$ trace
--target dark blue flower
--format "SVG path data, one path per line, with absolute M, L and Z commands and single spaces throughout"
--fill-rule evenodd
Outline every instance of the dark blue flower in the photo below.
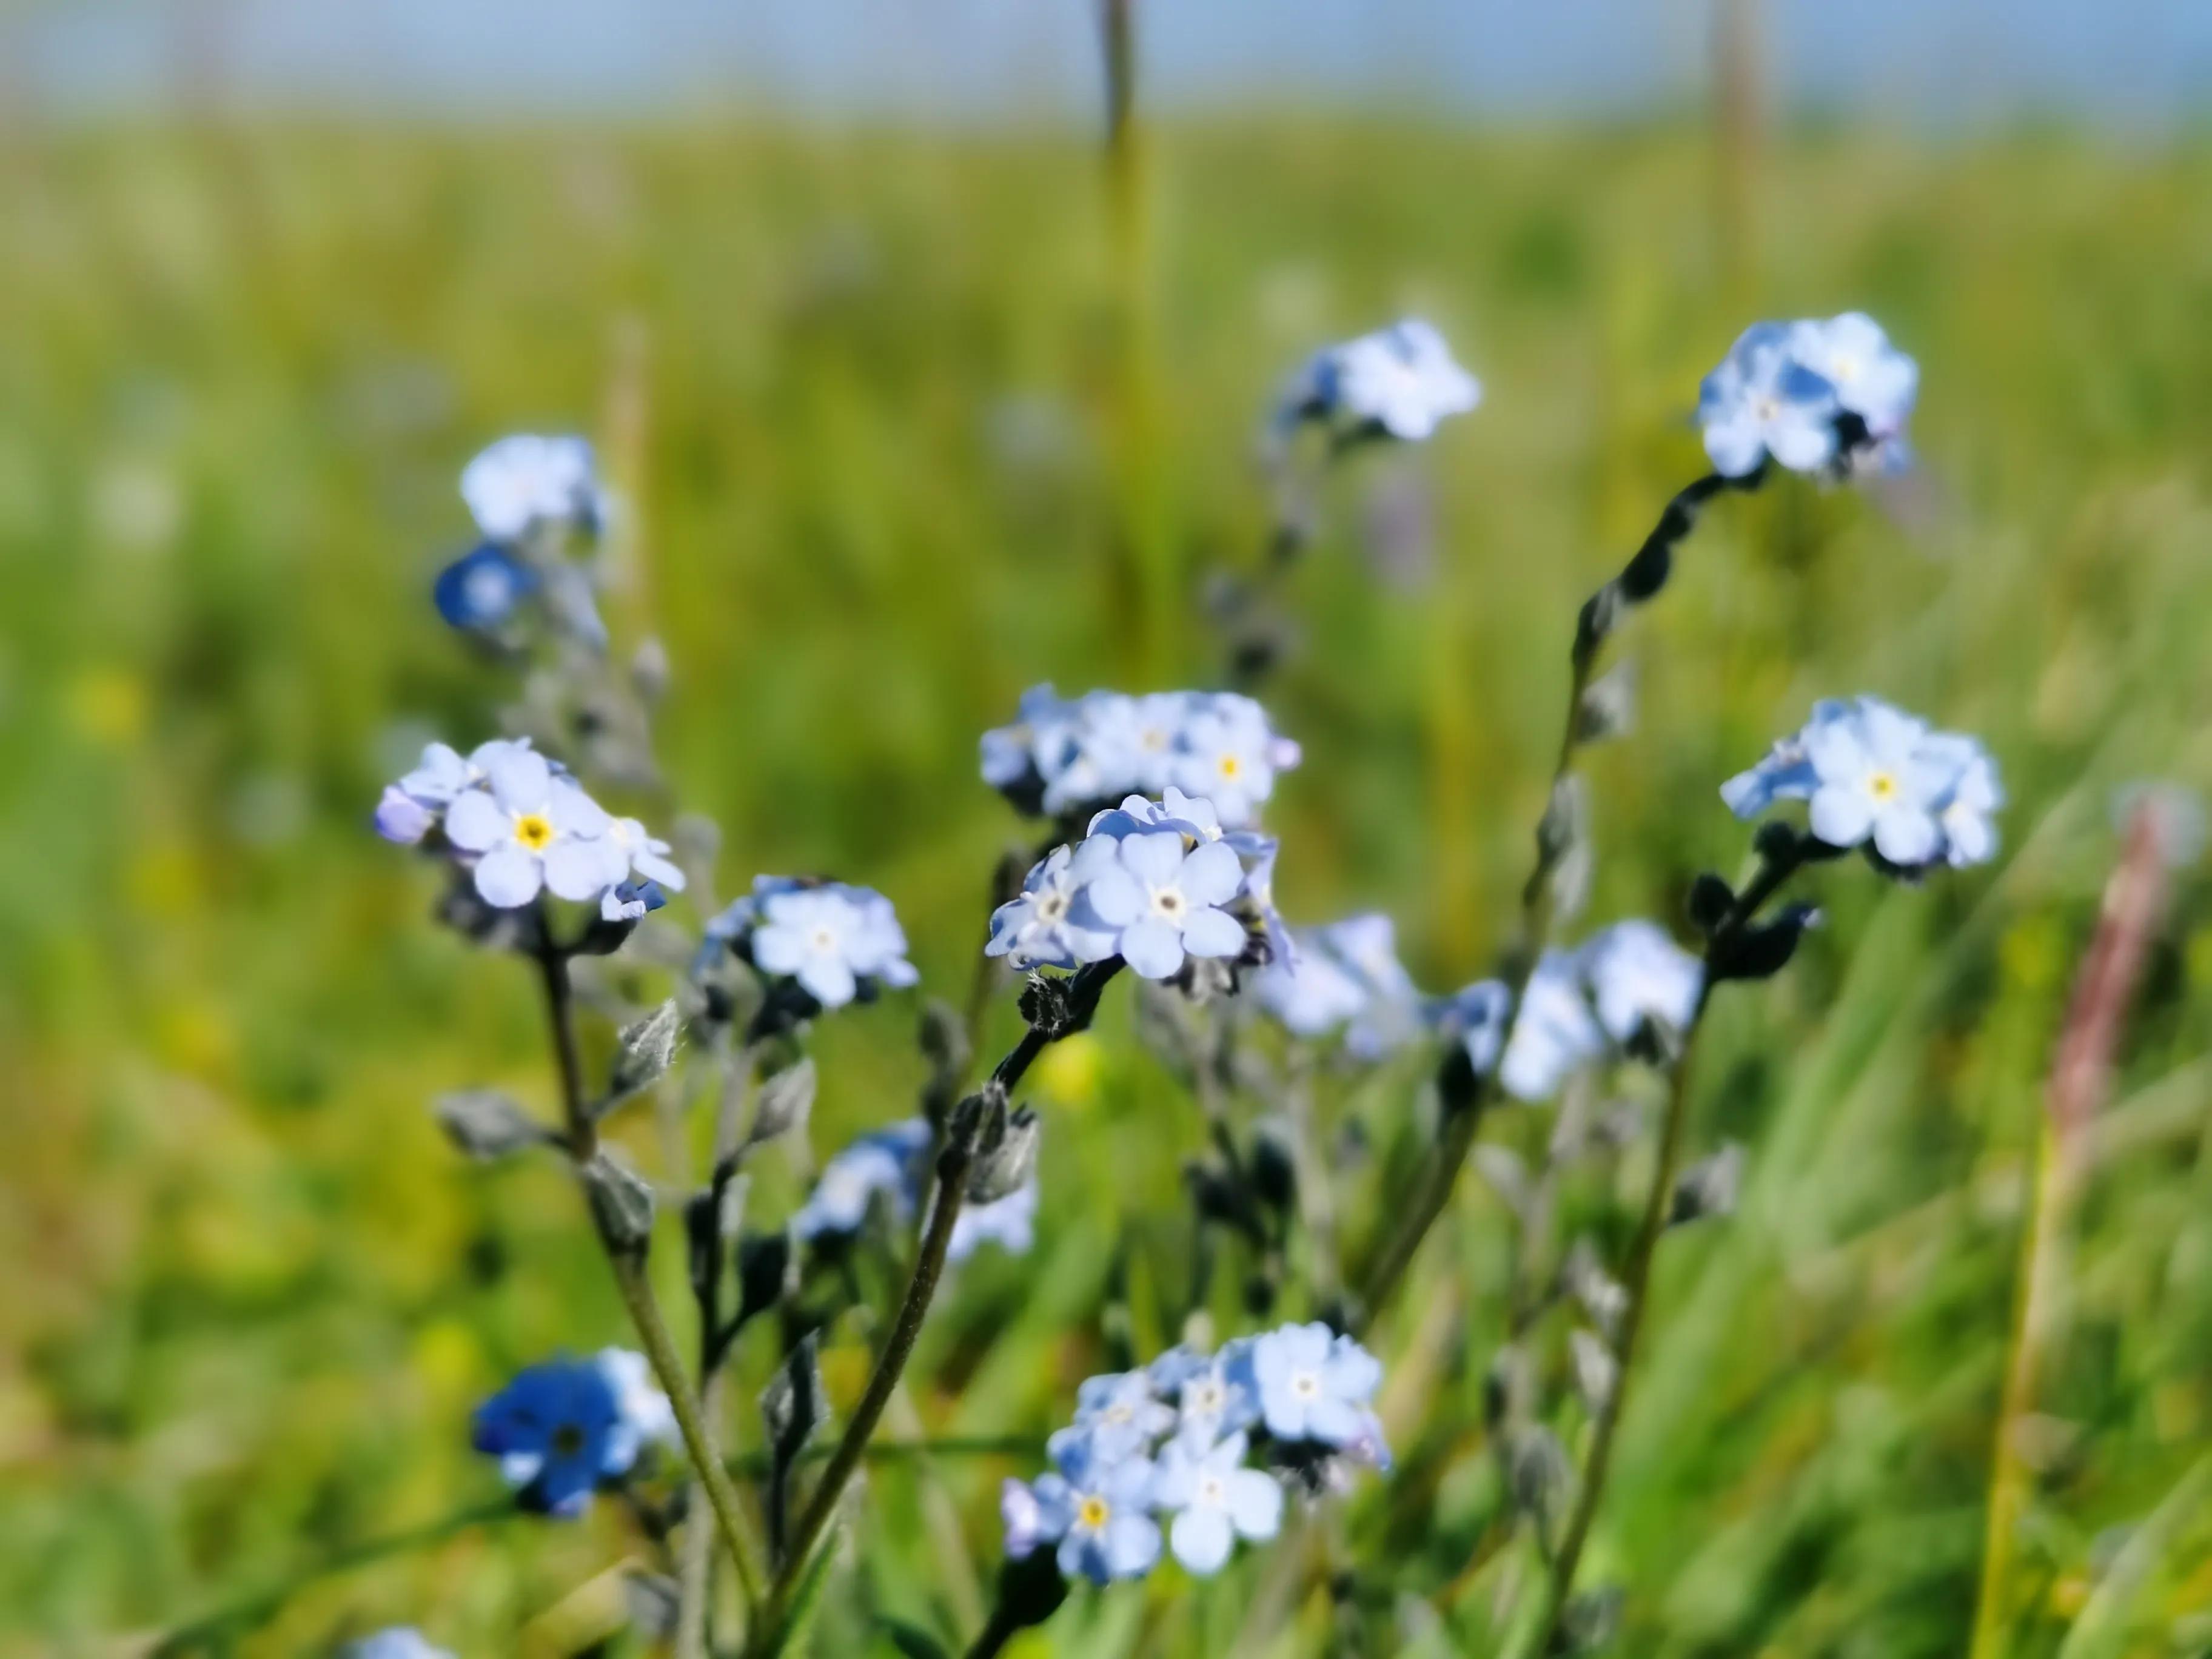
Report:
M 434 600 L 441 617 L 453 627 L 467 632 L 484 632 L 501 627 L 537 589 L 540 580 L 533 569 L 497 544 L 486 542 L 441 570 L 434 586 Z
M 498 1458 L 501 1473 L 527 1507 L 565 1517 L 580 1514 L 600 1480 L 626 1469 L 635 1454 L 635 1437 L 623 1435 L 621 1404 L 603 1366 L 592 1361 L 556 1359 L 528 1368 L 476 1411 L 471 1441 L 476 1450 Z

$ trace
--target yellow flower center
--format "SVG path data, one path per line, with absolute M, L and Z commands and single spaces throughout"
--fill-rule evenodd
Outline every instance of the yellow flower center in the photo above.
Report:
M 1079 1505 L 1077 1515 L 1078 1523 L 1085 1529 L 1097 1530 L 1104 1525 L 1109 1515 L 1109 1506 L 1103 1498 L 1091 1494 L 1082 1498 Z
M 535 852 L 543 851 L 554 838 L 554 830 L 549 820 L 542 814 L 527 813 L 516 816 L 514 832 L 515 840 L 530 850 Z
M 1869 780 L 1869 791 L 1877 800 L 1888 800 L 1897 794 L 1899 787 L 1895 777 L 1886 772 L 1875 772 Z
M 1235 778 L 1241 772 L 1241 759 L 1234 754 L 1224 754 L 1218 759 L 1218 769 L 1221 775 L 1225 778 Z

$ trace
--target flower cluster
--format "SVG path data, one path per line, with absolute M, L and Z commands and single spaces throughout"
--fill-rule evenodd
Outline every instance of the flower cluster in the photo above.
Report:
M 670 1401 L 653 1384 L 643 1355 L 611 1347 L 590 1360 L 556 1359 L 526 1369 L 476 1411 L 472 1438 L 475 1449 L 497 1458 L 501 1474 L 529 1509 L 563 1517 L 580 1516 L 597 1486 L 629 1474 L 650 1445 L 674 1445 L 678 1431 Z
M 635 819 L 614 817 L 596 804 L 566 770 L 522 740 L 487 741 L 465 757 L 442 742 L 427 746 L 416 768 L 386 788 L 375 811 L 375 828 L 386 840 L 406 846 L 422 843 L 436 830 L 443 847 L 469 872 L 479 897 L 496 908 L 528 905 L 544 890 L 565 899 L 597 903 L 607 921 L 633 920 L 661 902 L 661 889 L 682 890 L 685 876 L 669 859 L 670 848 Z
M 805 1244 L 851 1237 L 860 1230 L 879 1196 L 893 1220 L 902 1224 L 913 1219 L 927 1181 L 933 1135 L 927 1121 L 916 1116 L 869 1133 L 838 1152 L 825 1163 L 811 1194 L 790 1222 L 793 1237 Z M 963 1261 L 984 1243 L 994 1243 L 1013 1255 L 1025 1254 L 1032 1245 L 1040 1190 L 1034 1174 L 1013 1192 L 988 1203 L 964 1205 L 957 1218 L 948 1248 L 948 1260 Z
M 1270 893 L 1275 841 L 1249 830 L 1224 830 L 1211 802 L 1170 788 L 1159 802 L 1136 794 L 1093 817 L 1081 844 L 1056 848 L 1028 872 L 1021 894 L 994 912 L 985 952 L 1018 968 L 1077 966 L 1120 955 L 1139 975 L 1157 981 L 1176 977 L 1189 957 L 1233 961 L 1246 957 L 1255 931 L 1269 939 L 1279 927 Z M 1272 943 L 1259 947 L 1263 955 L 1279 947 Z
M 1752 473 L 1769 459 L 1792 471 L 1810 472 L 1830 469 L 1863 450 L 1893 465 L 1904 458 L 1904 429 L 1917 397 L 1918 373 L 1915 362 L 1893 346 L 1881 326 L 1863 313 L 1848 313 L 1830 319 L 1756 324 L 1739 337 L 1725 359 L 1701 384 L 1698 417 L 1707 453 L 1717 471 L 1733 478 Z
M 1024 693 L 1015 723 L 986 732 L 981 741 L 981 776 L 1024 811 L 1057 817 L 1097 808 L 1133 793 L 1157 797 L 1171 786 L 1211 801 L 1225 825 L 1247 826 L 1272 793 L 1277 775 L 1298 764 L 1299 745 L 1273 731 L 1261 704 L 1237 694 L 1187 691 L 1133 696 L 1100 690 L 1073 699 L 1061 699 L 1048 684 Z
M 1978 739 L 1939 730 L 1877 698 L 1863 696 L 1851 701 L 1823 700 L 1801 732 L 1777 744 L 1764 759 L 1722 786 L 1723 802 L 1741 819 L 1757 818 L 1781 799 L 1806 799 L 1811 832 L 1820 842 L 1838 849 L 1866 847 L 1881 865 L 1897 871 L 1917 871 L 1941 862 L 1962 868 L 1992 859 L 1999 840 L 1993 816 L 2005 799 L 1996 763 Z
M 1455 361 L 1446 341 L 1433 325 L 1408 317 L 1379 331 L 1325 348 L 1298 369 L 1279 398 L 1274 421 L 1275 431 L 1285 435 L 1306 422 L 1319 422 L 1340 434 L 1378 434 L 1405 441 L 1421 441 L 1430 437 L 1444 418 L 1477 408 L 1482 394 L 1479 381 Z
M 1497 1067 L 1499 1084 L 1515 1098 L 1534 1102 L 1553 1096 L 1576 1068 L 1629 1042 L 1647 1023 L 1679 1031 L 1689 1026 L 1704 990 L 1704 964 L 1648 920 L 1629 920 L 1607 928 L 1573 951 L 1549 951 L 1541 957 L 1526 987 L 1520 1018 L 1513 1020 L 1510 988 L 1500 980 L 1480 981 L 1431 1008 L 1431 1018 L 1441 1030 L 1462 1041 L 1479 1074 Z
M 1075 1419 L 1047 1443 L 1054 1468 L 1031 1482 L 1007 1480 L 1000 1500 L 1006 1555 L 1018 1559 L 1050 1546 L 1061 1574 L 1101 1583 L 1145 1575 L 1157 1562 L 1164 1542 L 1158 1516 L 1170 1516 L 1166 1545 L 1190 1572 L 1211 1576 L 1227 1562 L 1238 1536 L 1255 1542 L 1273 1538 L 1280 1525 L 1285 1474 L 1320 1491 L 1352 1467 L 1389 1468 L 1389 1453 L 1370 1402 L 1381 1379 L 1381 1365 L 1361 1345 L 1319 1324 L 1286 1325 L 1256 1338 L 1235 1340 L 1211 1357 L 1178 1347 L 1143 1370 L 1091 1377 L 1079 1387 Z
M 760 875 L 750 894 L 731 903 L 706 926 L 702 961 L 708 963 L 727 948 L 769 978 L 793 982 L 825 1012 L 874 996 L 881 988 L 908 988 L 918 982 L 918 972 L 906 958 L 908 942 L 890 901 L 876 890 L 835 881 Z
M 588 638 L 604 638 L 585 583 L 559 557 L 557 541 L 574 531 L 596 537 L 608 519 L 608 499 L 597 481 L 592 450 L 581 437 L 514 434 L 495 441 L 471 461 L 461 475 L 460 491 L 484 541 L 441 571 L 433 590 L 436 607 L 450 625 L 466 632 L 495 635 L 512 621 L 525 603 L 544 592 L 562 615 Z
M 1292 951 L 1272 962 L 1256 980 L 1253 994 L 1262 1006 L 1296 1036 L 1317 1039 L 1341 1028 L 1345 1049 L 1358 1060 L 1376 1060 L 1400 1048 L 1420 1030 L 1420 994 L 1396 955 L 1394 923 L 1387 915 L 1366 914 L 1291 934 Z

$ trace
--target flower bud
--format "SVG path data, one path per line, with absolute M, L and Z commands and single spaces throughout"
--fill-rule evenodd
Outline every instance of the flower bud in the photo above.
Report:
M 805 1127 L 817 1092 L 817 1068 L 811 1056 L 802 1056 L 796 1063 L 769 1077 L 761 1085 L 747 1138 L 748 1145 L 759 1145 Z
M 1577 710 L 1577 742 L 1593 743 L 1626 733 L 1634 724 L 1636 672 L 1633 662 L 1624 662 L 1586 688 Z
M 651 1188 L 641 1176 L 601 1152 L 580 1166 L 579 1172 L 601 1233 L 612 1249 L 642 1255 L 649 1243 L 655 1206 Z
M 671 1068 L 681 1030 L 682 1018 L 678 1000 L 671 997 L 646 1018 L 623 1030 L 610 1077 L 608 1104 L 612 1104 L 657 1082 Z
M 1680 1172 L 1673 1195 L 1668 1224 L 1680 1225 L 1709 1217 L 1726 1217 L 1736 1208 L 1745 1156 L 1742 1146 L 1731 1142 L 1710 1157 Z
M 476 1090 L 451 1092 L 437 1097 L 432 1109 L 450 1140 L 459 1151 L 477 1160 L 491 1161 L 555 1138 L 511 1097 L 497 1091 Z
M 965 1201 L 977 1206 L 998 1201 L 1025 1186 L 1034 1175 L 1041 1138 L 1041 1123 L 1035 1111 L 1027 1106 L 1006 1113 L 1002 1101 L 988 1112 L 965 1186 Z

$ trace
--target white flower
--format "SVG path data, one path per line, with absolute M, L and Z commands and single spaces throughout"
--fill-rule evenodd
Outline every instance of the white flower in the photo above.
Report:
M 1322 349 L 1294 379 L 1283 400 L 1277 423 L 1285 428 L 1310 418 L 1356 428 L 1370 424 L 1403 441 L 1427 440 L 1444 418 L 1477 408 L 1482 396 L 1480 383 L 1455 361 L 1441 333 L 1425 320 L 1408 317 L 1386 328 Z
M 617 1423 L 610 1437 L 606 1463 L 606 1473 L 617 1475 L 628 1470 L 647 1445 L 674 1446 L 680 1434 L 671 1402 L 655 1382 L 649 1361 L 641 1353 L 617 1347 L 601 1349 L 595 1360 L 615 1399 Z
M 1168 1443 L 1158 1463 L 1152 1499 L 1161 1510 L 1176 1515 L 1168 1536 L 1170 1550 L 1188 1571 L 1208 1577 L 1225 1564 L 1237 1535 L 1254 1541 L 1273 1539 L 1279 1529 L 1284 1492 L 1276 1480 L 1262 1471 L 1243 1467 L 1249 1442 L 1241 1430 L 1210 1449 L 1196 1449 L 1179 1438 Z
M 1768 457 L 1791 471 L 1814 471 L 1825 467 L 1835 458 L 1837 397 L 1833 386 L 1791 355 L 1791 331 L 1783 324 L 1762 323 L 1747 331 L 1701 386 L 1698 416 L 1707 453 L 1717 472 L 1737 477 L 1754 471 Z
M 455 796 L 446 812 L 445 834 L 455 848 L 475 855 L 474 885 L 486 902 L 504 909 L 528 904 L 544 887 L 566 900 L 594 901 L 628 874 L 627 858 L 606 834 L 610 818 L 569 777 L 556 775 L 544 757 L 529 750 L 507 749 L 486 766 L 485 787 L 470 787 Z
M 1829 382 L 1841 407 L 1861 416 L 1873 439 L 1890 439 L 1902 431 L 1915 405 L 1919 371 L 1913 359 L 1895 349 L 1879 324 L 1863 313 L 1850 312 L 1824 321 L 1801 321 L 1791 325 L 1788 349 L 1794 360 Z
M 1252 991 L 1259 1003 L 1294 1036 L 1312 1038 L 1323 1036 L 1359 1015 L 1367 1006 L 1366 988 L 1310 935 L 1301 939 L 1293 934 L 1294 957 L 1271 961 L 1256 979 Z
M 1656 1020 L 1675 1032 L 1686 1030 L 1693 1018 L 1703 986 L 1704 970 L 1701 959 L 1677 945 L 1657 924 L 1638 918 L 1616 924 L 1587 940 L 1577 954 L 1579 969 L 1586 979 L 1599 1022 L 1614 1042 L 1626 1043 L 1647 1020 Z
M 1378 1360 L 1356 1341 L 1316 1323 L 1285 1325 L 1255 1340 L 1250 1359 L 1263 1419 L 1272 1437 L 1285 1442 L 1311 1440 L 1339 1447 L 1354 1439 L 1365 1426 L 1366 1408 L 1382 1376 Z
M 1218 958 L 1241 956 L 1247 941 L 1243 925 L 1221 907 L 1236 898 L 1244 884 L 1244 870 L 1235 851 L 1223 842 L 1205 842 L 1186 854 L 1183 836 L 1171 831 L 1149 831 L 1122 836 L 1093 835 L 1074 855 L 1074 875 L 1082 890 L 1077 914 L 1081 927 L 1113 938 L 1114 948 L 1139 975 L 1161 981 L 1179 972 L 1187 955 Z
M 515 434 L 497 441 L 475 457 L 463 471 L 460 486 L 463 497 L 483 533 L 495 541 L 518 540 L 540 523 L 580 524 L 592 522 L 601 509 L 591 447 L 582 438 Z

